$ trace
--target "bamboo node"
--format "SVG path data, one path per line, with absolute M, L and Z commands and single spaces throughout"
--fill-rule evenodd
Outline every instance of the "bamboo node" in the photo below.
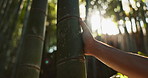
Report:
M 62 21 L 66 19 L 73 18 L 79 18 L 77 19 L 81 18 L 78 16 L 74 16 L 66 15 L 64 16 L 57 21 L 57 24 Z
M 57 61 L 57 65 L 60 65 L 66 62 L 66 61 L 73 60 L 81 60 L 79 61 L 84 62 L 85 58 L 84 56 L 79 56 L 77 57 L 66 58 L 60 59 L 61 60 Z
M 44 38 L 42 36 L 32 35 L 28 35 L 28 37 L 33 37 L 41 40 L 44 41 Z
M 32 64 L 21 64 L 20 67 L 26 67 L 35 69 L 39 71 L 41 70 L 39 66 Z

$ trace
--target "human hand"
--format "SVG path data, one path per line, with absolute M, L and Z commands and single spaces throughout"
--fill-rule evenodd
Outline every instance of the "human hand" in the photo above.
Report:
M 94 46 L 93 46 L 95 42 L 95 40 L 92 35 L 90 31 L 85 22 L 84 23 L 80 17 L 79 21 L 80 25 L 82 28 L 83 29 L 82 36 L 84 44 L 84 49 L 85 53 L 83 54 L 88 55 L 92 55 L 92 53 L 91 53 Z

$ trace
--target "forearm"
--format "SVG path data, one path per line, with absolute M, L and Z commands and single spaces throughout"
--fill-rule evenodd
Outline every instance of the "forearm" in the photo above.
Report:
M 130 77 L 128 78 L 147 78 L 148 76 L 148 58 L 146 58 L 144 57 L 131 54 L 128 53 L 117 49 L 103 43 L 96 41 L 92 36 L 89 30 L 84 22 L 80 19 L 79 20 L 83 30 L 82 36 L 83 34 L 84 47 L 85 55 L 89 55 L 94 56 L 107 65 L 115 70 L 117 70 L 117 71 L 122 73 L 128 76 Z
M 112 68 L 124 74 L 130 76 L 128 77 L 132 76 L 130 77 L 137 76 L 135 77 L 139 76 L 140 73 L 140 76 L 148 76 L 147 73 L 148 75 L 148 59 L 143 57 L 131 54 L 125 52 L 112 47 L 104 44 L 100 42 L 96 41 L 94 43 L 94 47 L 90 50 L 92 51 L 92 55 L 94 56 L 107 65 Z

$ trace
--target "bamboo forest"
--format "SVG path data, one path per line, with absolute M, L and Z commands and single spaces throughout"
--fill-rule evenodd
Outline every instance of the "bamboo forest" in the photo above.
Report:
M 93 37 L 97 40 L 101 41 L 121 50 L 141 55 L 146 56 L 148 55 L 148 0 L 0 0 L 0 78 L 127 78 L 129 77 L 119 72 L 114 70 L 95 58 L 91 56 L 84 55 L 83 46 L 83 42 L 81 34 L 82 30 L 80 26 L 79 19 L 80 18 L 87 23 L 88 27 L 92 33 Z

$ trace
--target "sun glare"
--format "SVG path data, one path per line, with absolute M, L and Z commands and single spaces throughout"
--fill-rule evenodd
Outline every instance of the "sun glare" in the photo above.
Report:
M 119 33 L 117 26 L 111 19 L 112 18 L 105 18 L 101 17 L 98 10 L 95 10 L 91 12 L 88 18 L 91 25 L 92 32 L 96 32 L 96 30 L 98 34 L 102 34 L 115 35 Z M 84 21 L 85 18 L 85 14 L 86 16 L 85 12 L 85 8 L 84 4 L 81 4 L 80 7 L 80 16 Z
M 97 12 L 93 12 L 91 18 L 90 16 L 91 21 L 90 19 L 91 22 L 92 32 L 94 32 L 98 31 L 98 34 L 102 34 L 115 35 L 119 33 L 118 29 L 115 23 L 109 18 L 102 18 L 104 17 L 101 18 L 99 14 L 99 12 L 95 11 Z
M 101 28 L 99 28 L 100 26 L 100 17 L 98 11 L 94 12 L 93 11 L 91 18 L 90 16 L 90 21 L 92 29 L 92 31 L 95 31 Z
M 85 5 L 83 4 L 82 4 L 79 6 L 80 10 L 80 16 L 84 21 L 86 14 L 85 11 L 86 13 L 85 9 Z
M 112 20 L 108 18 L 109 19 L 103 19 L 102 24 L 102 33 L 104 34 L 115 35 L 119 33 L 117 26 Z

